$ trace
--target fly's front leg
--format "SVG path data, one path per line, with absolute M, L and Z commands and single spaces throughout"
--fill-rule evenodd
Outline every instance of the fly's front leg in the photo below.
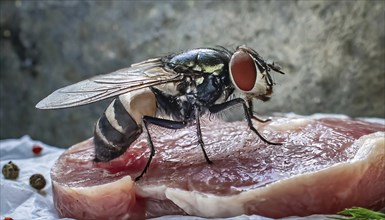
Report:
M 249 114 L 251 117 L 251 118 L 256 120 L 262 123 L 265 123 L 271 121 L 271 119 L 270 118 L 266 119 L 263 119 L 258 117 L 253 114 L 253 104 L 252 99 L 248 99 L 247 101 L 248 105 Z
M 216 113 L 226 109 L 230 107 L 238 104 L 242 104 L 245 114 L 246 119 L 248 123 L 249 128 L 255 133 L 257 134 L 260 139 L 269 144 L 274 145 L 282 145 L 282 143 L 277 143 L 271 142 L 269 141 L 258 132 L 254 127 L 251 120 L 251 116 L 250 111 L 247 105 L 246 104 L 245 100 L 244 100 L 240 98 L 236 98 L 236 99 L 231 100 L 223 103 L 214 105 L 209 108 L 209 111 L 212 113 Z
M 198 142 L 201 147 L 202 150 L 205 158 L 208 164 L 212 164 L 212 162 L 209 158 L 205 150 L 204 141 L 203 143 L 201 130 L 200 123 L 200 113 L 198 108 L 195 108 L 196 121 L 197 131 Z
M 145 166 L 145 167 L 139 176 L 135 178 L 135 181 L 138 181 L 146 172 L 148 168 L 155 153 L 155 149 L 148 128 L 148 124 L 153 124 L 162 127 L 170 129 L 179 129 L 184 128 L 187 124 L 188 123 L 184 121 L 178 122 L 180 121 L 173 121 L 154 117 L 148 116 L 143 116 L 142 120 L 145 128 L 148 139 L 148 144 L 150 148 L 150 156 Z

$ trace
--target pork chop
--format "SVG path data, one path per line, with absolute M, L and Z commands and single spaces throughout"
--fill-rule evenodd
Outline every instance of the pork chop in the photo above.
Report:
M 208 165 L 197 142 L 195 126 L 173 131 L 153 126 L 150 130 L 156 151 L 154 158 L 146 174 L 137 182 L 133 181 L 143 169 L 147 161 L 149 154 L 145 133 L 141 135 L 122 156 L 108 162 L 94 162 L 94 148 L 92 138 L 71 147 L 60 156 L 51 171 L 55 207 L 61 217 L 70 217 L 78 219 L 140 219 L 170 215 L 191 215 L 203 217 L 226 217 L 256 214 L 273 218 L 292 216 L 305 216 L 315 214 L 334 214 L 341 210 L 355 206 L 376 209 L 385 207 L 385 128 L 383 124 L 371 123 L 358 120 L 329 118 L 291 117 L 293 118 L 275 118 L 269 123 L 254 123 L 258 130 L 270 141 L 283 143 L 283 145 L 269 145 L 260 140 L 247 126 L 245 122 L 224 122 L 218 119 L 210 120 L 206 119 L 201 123 L 203 138 L 209 158 L 214 162 Z

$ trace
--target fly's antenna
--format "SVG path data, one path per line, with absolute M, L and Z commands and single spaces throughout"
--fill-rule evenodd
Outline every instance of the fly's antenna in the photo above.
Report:
M 285 73 L 281 71 L 282 67 L 274 63 L 274 61 L 269 61 L 271 62 L 267 62 L 267 66 L 273 70 L 274 71 L 282 74 L 286 74 Z
M 281 74 L 285 74 L 285 73 L 281 71 L 281 66 L 278 65 L 273 62 L 275 61 L 269 60 L 268 60 L 265 65 L 266 65 L 267 69 L 267 74 L 270 76 L 273 83 L 275 85 L 277 84 L 273 73 L 272 77 L 269 73 L 270 70 L 272 70 Z

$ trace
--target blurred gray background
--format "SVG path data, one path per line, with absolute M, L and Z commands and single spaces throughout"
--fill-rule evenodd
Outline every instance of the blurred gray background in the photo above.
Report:
M 191 48 L 221 45 L 231 49 L 241 44 L 245 44 L 257 50 L 264 58 L 274 60 L 283 67 L 287 75 L 274 74 L 277 83 L 272 101 L 255 103 L 257 113 L 266 115 L 276 112 L 294 112 L 298 114 L 329 113 L 345 114 L 354 117 L 385 117 L 385 1 L 256 1 L 68 1 L 9 1 L 1 0 L 0 5 L 1 40 L 0 45 L 0 100 L 0 138 L 17 138 L 26 134 L 55 146 L 66 147 L 92 136 L 94 124 L 109 102 L 105 101 L 78 108 L 45 111 L 35 109 L 35 104 L 56 89 L 95 75 L 110 72 L 149 58 Z

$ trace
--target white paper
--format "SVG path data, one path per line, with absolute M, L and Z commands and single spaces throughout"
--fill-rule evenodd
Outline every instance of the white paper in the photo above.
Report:
M 38 219 L 59 219 L 53 205 L 50 174 L 50 170 L 55 161 L 64 150 L 59 148 L 53 147 L 40 142 L 32 140 L 29 136 L 25 136 L 19 139 L 10 139 L 0 141 L 0 163 L 1 167 L 10 161 L 16 164 L 20 170 L 19 177 L 15 180 L 11 180 L 5 179 L 3 175 L 1 175 L 0 190 L 1 195 L 0 206 L 0 219 L 4 219 L 4 217 L 11 217 L 15 220 Z M 40 191 L 40 192 L 29 185 L 29 177 L 37 173 L 42 174 L 45 178 L 47 183 L 44 189 Z M 39 155 L 34 155 L 32 148 L 35 144 L 40 145 L 43 149 Z

